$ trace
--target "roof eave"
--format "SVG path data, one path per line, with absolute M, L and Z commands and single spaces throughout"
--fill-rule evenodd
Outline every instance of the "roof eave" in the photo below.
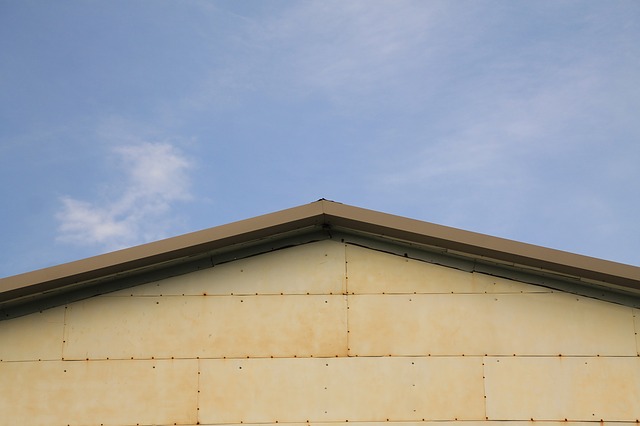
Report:
M 249 242 L 307 227 L 321 226 L 324 221 L 321 202 L 301 206 L 178 236 L 92 257 L 0 279 L 0 303 L 38 293 L 44 293 L 82 282 L 86 282 L 145 268 L 183 258 L 188 258 L 202 253 Z

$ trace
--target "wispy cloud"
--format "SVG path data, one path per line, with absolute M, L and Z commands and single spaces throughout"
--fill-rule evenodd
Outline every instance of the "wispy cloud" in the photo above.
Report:
M 56 216 L 60 223 L 58 239 L 63 242 L 79 245 L 100 247 L 105 250 L 113 250 L 165 237 L 170 225 L 169 213 L 174 203 L 190 199 L 188 173 L 192 168 L 192 163 L 175 147 L 168 143 L 154 143 L 144 142 L 115 148 L 114 152 L 119 158 L 120 170 L 124 177 L 122 188 L 114 198 L 101 202 L 79 200 L 69 196 L 61 197 L 62 208 Z
M 437 73 L 424 74 L 415 64 L 431 58 L 443 49 L 465 41 L 449 39 L 445 47 L 438 37 L 442 21 L 449 12 L 445 4 L 410 1 L 389 2 L 371 1 L 326 1 L 293 3 L 264 15 L 247 17 L 229 16 L 239 27 L 236 36 L 225 41 L 233 47 L 234 56 L 225 58 L 224 67 L 215 61 L 208 76 L 198 89 L 182 101 L 187 107 L 196 109 L 217 105 L 226 108 L 236 107 L 257 92 L 274 99 L 302 100 L 317 99 L 326 100 L 340 112 L 350 115 L 355 110 L 362 114 L 362 108 L 372 104 L 371 97 L 384 97 L 384 106 L 392 102 L 405 102 L 399 98 L 407 93 L 406 80 L 418 75 L 426 82 L 422 85 L 438 85 L 432 77 Z

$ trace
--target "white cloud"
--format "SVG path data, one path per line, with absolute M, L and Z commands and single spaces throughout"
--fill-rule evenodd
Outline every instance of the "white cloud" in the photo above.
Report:
M 67 196 L 61 198 L 62 207 L 56 218 L 60 221 L 58 239 L 64 242 L 87 246 L 99 246 L 106 250 L 113 250 L 165 237 L 170 225 L 168 214 L 175 202 L 190 199 L 188 171 L 192 168 L 192 164 L 170 143 L 145 143 L 116 147 L 113 151 L 118 155 L 124 177 L 124 184 L 116 197 L 105 202 L 87 202 Z

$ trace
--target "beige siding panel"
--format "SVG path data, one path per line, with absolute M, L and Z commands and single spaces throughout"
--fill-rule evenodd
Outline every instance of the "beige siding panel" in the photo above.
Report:
M 267 253 L 214 266 L 214 267 L 111 293 L 106 296 L 153 295 L 210 295 L 281 294 L 341 294 L 345 292 L 345 252 L 344 244 L 331 241 L 321 241 Z
M 640 418 L 640 358 L 636 357 L 537 357 L 527 358 L 523 357 L 497 358 L 490 357 L 485 360 L 485 383 L 487 398 L 487 416 L 492 420 L 526 419 L 545 420 L 568 420 L 598 421 L 602 419 L 606 421 L 634 421 Z
M 339 421 L 418 421 L 424 419 L 457 419 L 479 420 L 485 417 L 482 376 L 482 361 L 481 357 L 425 358 L 376 357 L 372 358 L 339 358 L 200 360 L 200 423 L 251 423 Z
M 0 321 L 0 360 L 4 361 L 25 360 L 60 360 L 62 355 L 62 348 L 64 317 L 64 307 L 58 307 L 40 312 L 8 320 Z
M 197 423 L 197 360 L 168 360 L 164 361 L 92 361 L 4 362 L 0 364 L 0 425 L 115 425 Z
M 637 426 L 637 422 L 584 422 L 562 421 L 561 423 L 553 421 L 509 421 L 508 423 L 496 421 L 442 421 L 388 422 L 358 422 L 356 426 Z M 286 423 L 286 426 L 354 426 L 348 422 L 306 422 L 304 423 Z M 238 425 L 231 423 L 223 424 L 209 423 L 199 423 L 201 424 L 185 425 L 183 426 L 225 426 Z M 250 426 L 275 426 L 275 424 L 269 423 L 254 423 Z
M 490 275 L 477 272 L 472 272 L 472 280 L 473 284 L 471 293 L 549 293 L 554 291 L 552 289 L 540 286 L 525 283 L 500 277 Z
M 640 310 L 638 309 L 634 309 L 633 312 L 634 320 L 634 324 L 636 340 L 636 346 L 637 354 L 640 355 Z
M 68 305 L 63 359 L 148 358 L 242 357 L 297 356 L 328 356 L 347 355 L 346 296 L 273 295 L 269 296 L 208 296 L 96 298 Z
M 348 286 L 347 290 L 350 294 L 409 293 L 494 293 L 549 292 L 550 290 L 540 287 L 478 273 L 472 273 L 399 256 L 356 246 L 348 245 L 346 250 Z
M 564 293 L 544 293 L 540 294 L 486 294 L 464 295 L 459 294 L 375 295 L 349 295 L 349 354 L 359 356 L 404 355 L 514 355 L 636 355 L 636 342 L 631 308 Z

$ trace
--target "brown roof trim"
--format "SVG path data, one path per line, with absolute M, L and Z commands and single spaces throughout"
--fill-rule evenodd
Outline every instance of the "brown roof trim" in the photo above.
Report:
M 261 216 L 122 250 L 44 269 L 0 279 L 0 302 L 5 302 L 36 294 L 40 294 L 75 284 L 192 256 L 226 247 L 258 240 L 305 228 L 328 226 L 419 244 L 434 246 L 445 250 L 523 266 L 534 269 L 539 268 L 549 272 L 592 280 L 635 291 L 640 290 L 640 267 L 622 264 L 485 235 L 350 206 L 325 200 L 321 200 L 308 204 Z
M 623 287 L 633 290 L 640 290 L 640 267 L 605 260 L 505 239 L 397 216 L 335 203 L 327 203 L 325 209 L 328 222 L 333 225 L 347 228 L 400 240 L 442 248 L 450 251 L 525 267 L 542 270 L 562 275 L 568 275 Z

